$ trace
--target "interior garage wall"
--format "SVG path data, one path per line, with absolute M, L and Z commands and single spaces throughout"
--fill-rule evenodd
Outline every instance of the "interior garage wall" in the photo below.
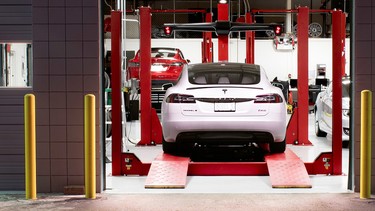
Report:
M 99 26 L 99 0 L 33 0 L 33 42 L 34 84 L 33 88 L 36 98 L 37 144 L 37 192 L 63 192 L 65 186 L 78 185 L 84 186 L 84 96 L 90 93 L 96 95 L 96 108 L 99 108 L 100 69 Z M 97 135 L 97 190 L 100 190 L 100 154 L 99 135 Z M 99 134 L 99 109 L 96 110 L 97 123 L 97 134 Z
M 289 72 L 293 78 L 297 78 L 297 67 L 298 43 L 296 46 L 295 50 L 276 50 L 273 44 L 273 40 L 255 40 L 255 63 L 264 67 L 270 80 L 276 77 L 280 80 L 287 80 Z M 327 78 L 332 79 L 332 38 L 309 38 L 309 72 L 311 72 L 310 77 L 313 83 L 316 76 L 317 64 L 325 64 L 326 66 Z M 180 39 L 152 39 L 151 43 L 152 47 L 175 47 L 181 49 L 185 58 L 189 59 L 192 63 L 200 63 L 202 55 L 201 50 L 201 45 L 202 39 Z M 230 39 L 229 44 L 229 61 L 234 62 L 244 62 L 246 57 L 246 40 Z M 139 39 L 128 39 L 125 44 L 125 49 L 135 51 L 139 50 Z M 350 72 L 350 40 L 346 38 L 346 54 L 345 52 L 346 60 L 345 70 L 348 75 Z M 213 39 L 214 61 L 218 61 L 217 44 L 217 39 Z M 107 50 L 110 50 L 110 40 L 106 39 L 105 45 Z
M 361 1 L 355 1 L 354 20 L 354 31 L 355 43 L 354 58 L 355 62 L 354 67 L 354 72 L 355 108 L 353 109 L 355 118 L 354 121 L 354 138 L 355 160 L 354 164 L 355 168 L 354 170 L 355 174 L 355 191 L 360 191 L 360 129 L 361 123 L 360 116 L 361 99 L 360 95 L 362 90 L 370 90 L 374 92 L 375 88 L 375 2 L 370 0 L 365 0 Z M 372 175 L 371 186 L 372 194 L 375 193 L 375 137 L 373 133 L 371 142 L 372 144 Z M 373 123 L 372 127 L 372 131 L 375 131 L 374 119 L 375 113 L 374 111 L 375 107 L 375 103 L 373 103 L 372 114 Z M 373 93 L 373 100 L 375 95 Z
M 24 135 L 23 112 L 23 96 L 28 93 L 29 93 L 33 90 L 27 89 L 3 88 L 0 87 L 0 191 L 7 190 L 24 190 Z M 31 42 L 32 36 L 32 0 L 0 0 L 0 43 L 9 42 Z

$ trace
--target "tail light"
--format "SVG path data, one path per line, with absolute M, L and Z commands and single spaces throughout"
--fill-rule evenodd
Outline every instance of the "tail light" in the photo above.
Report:
M 140 66 L 139 62 L 129 62 L 128 65 L 128 67 L 139 67 Z
M 171 94 L 166 98 L 166 102 L 169 103 L 195 103 L 195 100 L 193 95 L 178 94 L 174 93 L 175 94 Z
M 257 95 L 256 97 L 256 101 L 255 99 L 254 103 L 279 103 L 283 102 L 283 100 L 281 96 L 277 94 L 266 94 L 264 95 Z

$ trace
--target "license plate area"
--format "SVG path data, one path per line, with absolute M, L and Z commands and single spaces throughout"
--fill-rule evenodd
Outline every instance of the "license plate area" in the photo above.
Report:
M 221 103 L 215 102 L 214 105 L 214 111 L 217 112 L 235 112 L 236 110 L 236 103 L 234 102 L 225 103 Z

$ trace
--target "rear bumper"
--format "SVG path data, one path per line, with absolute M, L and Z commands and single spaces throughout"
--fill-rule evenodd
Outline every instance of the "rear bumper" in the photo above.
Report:
M 275 115 L 240 117 L 196 117 L 179 115 L 167 116 L 163 115 L 163 135 L 166 142 L 194 142 L 196 141 L 213 143 L 232 142 L 261 142 L 265 143 L 274 142 L 280 142 L 284 141 L 286 132 L 286 116 L 282 114 Z

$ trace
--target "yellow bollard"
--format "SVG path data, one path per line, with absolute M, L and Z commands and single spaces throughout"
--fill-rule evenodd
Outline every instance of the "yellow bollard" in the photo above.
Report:
M 85 95 L 84 108 L 84 128 L 85 150 L 85 194 L 86 198 L 95 199 L 96 197 L 96 169 L 95 158 L 96 160 L 95 151 L 95 135 L 96 137 L 95 128 L 95 96 L 91 94 L 87 94 L 89 95 Z
M 371 138 L 372 116 L 372 92 L 368 90 L 363 90 L 361 93 L 361 146 L 360 153 L 361 151 L 360 158 L 360 199 L 367 199 L 371 197 Z
M 35 96 L 32 94 L 26 94 L 24 97 L 24 115 L 25 137 L 25 187 L 26 199 L 37 199 L 36 188 L 36 138 L 35 115 Z

